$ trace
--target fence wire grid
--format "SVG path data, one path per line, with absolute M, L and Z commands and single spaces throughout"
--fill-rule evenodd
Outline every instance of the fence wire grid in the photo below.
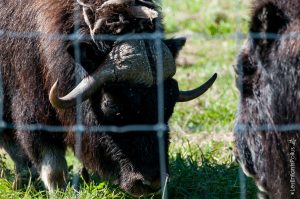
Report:
M 120 36 L 105 34 L 96 35 L 92 38 L 91 36 L 78 34 L 79 26 L 79 20 L 82 10 L 78 4 L 77 13 L 75 13 L 74 23 L 77 25 L 73 34 L 49 34 L 41 32 L 16 32 L 5 30 L 0 30 L 0 38 L 4 37 L 23 38 L 45 38 L 51 41 L 72 41 L 73 43 L 76 63 L 81 63 L 80 56 L 81 50 L 79 44 L 80 41 L 85 41 L 92 40 L 99 41 L 108 40 L 112 41 L 135 40 L 151 40 L 155 41 L 156 51 L 158 56 L 156 65 L 157 77 L 157 82 L 158 120 L 157 124 L 151 125 L 131 125 L 119 127 L 111 125 L 101 126 L 84 126 L 82 120 L 82 115 L 80 107 L 81 99 L 77 97 L 76 114 L 77 120 L 76 125 L 70 126 L 57 126 L 42 124 L 14 124 L 6 123 L 3 118 L 4 111 L 3 102 L 4 94 L 2 76 L 0 74 L 0 129 L 12 129 L 32 131 L 38 131 L 42 130 L 49 133 L 69 132 L 71 131 L 76 132 L 76 148 L 75 153 L 79 156 L 81 144 L 82 132 L 102 132 L 125 133 L 129 131 L 156 131 L 159 145 L 161 185 L 162 185 L 162 198 L 167 199 L 168 195 L 167 188 L 168 178 L 166 158 L 163 150 L 165 145 L 163 137 L 164 133 L 169 128 L 164 123 L 164 105 L 163 68 L 163 61 L 161 44 L 163 39 L 165 38 L 165 34 L 158 29 L 152 33 L 133 33 Z M 247 36 L 241 33 L 239 27 L 234 34 L 226 35 L 217 35 L 209 37 L 200 33 L 192 33 L 192 37 L 208 39 L 215 38 L 230 38 L 236 40 L 238 50 L 239 52 Z M 249 33 L 249 37 L 256 38 L 266 38 L 276 40 L 287 40 L 291 39 L 296 40 L 300 39 L 300 34 L 296 32 L 287 35 L 283 35 L 270 33 Z M 258 130 L 278 130 L 283 132 L 288 131 L 300 131 L 300 124 L 292 124 L 284 125 L 268 125 L 258 126 L 253 129 Z M 246 179 L 241 169 L 237 172 L 240 180 L 240 199 L 247 199 L 247 194 Z M 73 182 L 73 187 L 79 187 L 79 175 L 74 175 Z M 241 132 L 248 127 L 241 125 L 237 127 Z M 76 73 L 76 84 L 80 82 L 80 76 Z M 157 1 L 157 3 L 161 6 L 161 0 Z M 241 22 L 238 18 L 237 23 L 240 24 Z M 78 1 L 74 0 L 75 4 Z
M 91 36 L 79 34 L 80 26 L 80 15 L 82 15 L 82 9 L 81 5 L 77 4 L 77 8 L 75 9 L 74 18 L 75 29 L 73 34 L 49 34 L 41 32 L 17 32 L 6 30 L 0 30 L 0 38 L 6 37 L 35 39 L 33 38 L 44 38 L 53 41 L 72 41 L 74 48 L 74 58 L 76 63 L 75 68 L 75 71 L 78 71 L 76 67 L 80 67 L 81 63 L 80 56 L 81 50 L 79 44 L 80 41 L 102 41 L 107 40 L 111 41 L 140 40 L 153 40 L 155 43 L 157 58 L 156 68 L 157 74 L 157 82 L 158 108 L 157 106 L 158 114 L 158 120 L 157 124 L 151 125 L 130 125 L 121 127 L 115 126 L 84 126 L 82 123 L 82 115 L 80 105 L 82 101 L 81 97 L 76 98 L 76 125 L 72 126 L 53 126 L 42 124 L 10 124 L 4 121 L 4 110 L 3 106 L 4 94 L 2 76 L 1 74 L 0 85 L 1 102 L 0 109 L 0 128 L 33 131 L 38 131 L 42 130 L 51 133 L 68 132 L 72 131 L 76 133 L 75 154 L 80 158 L 80 153 L 82 134 L 84 132 L 104 132 L 125 133 L 129 131 L 156 131 L 159 145 L 160 175 L 161 175 L 161 185 L 164 185 L 162 196 L 164 198 L 168 198 L 168 194 L 166 188 L 168 179 L 166 158 L 163 150 L 166 143 L 163 141 L 164 133 L 168 128 L 164 123 L 164 110 L 163 63 L 162 50 L 161 46 L 164 35 L 158 28 L 154 33 L 133 33 L 120 36 L 107 34 L 99 34 Z M 79 174 L 73 176 L 72 184 L 75 189 L 79 189 Z M 76 86 L 81 80 L 79 74 L 76 73 Z M 74 0 L 75 5 L 78 1 Z M 160 26 L 157 23 L 156 28 Z M 158 0 L 156 3 L 161 4 Z M 159 24 L 161 22 L 157 20 Z

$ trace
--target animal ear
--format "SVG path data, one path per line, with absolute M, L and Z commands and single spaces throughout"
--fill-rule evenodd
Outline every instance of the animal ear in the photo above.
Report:
M 101 57 L 105 56 L 97 49 L 97 47 L 92 44 L 83 42 L 79 44 L 78 53 L 79 51 L 79 57 L 75 57 L 76 53 L 76 49 L 73 44 L 69 44 L 71 45 L 67 46 L 67 51 L 76 62 L 78 58 L 79 58 L 81 64 L 88 73 L 92 73 L 98 66 L 99 68 Z
M 282 10 L 272 3 L 268 3 L 266 4 L 256 5 L 252 14 L 252 17 L 250 25 L 250 32 L 259 33 L 271 33 L 276 34 L 280 32 L 288 23 L 288 18 L 284 13 Z M 266 34 L 262 34 L 260 39 L 266 40 L 270 40 L 267 36 Z
M 170 50 L 174 58 L 176 58 L 178 55 L 180 50 L 182 49 L 186 42 L 186 38 L 184 37 L 177 37 L 179 38 L 175 38 L 164 40 L 164 42 Z

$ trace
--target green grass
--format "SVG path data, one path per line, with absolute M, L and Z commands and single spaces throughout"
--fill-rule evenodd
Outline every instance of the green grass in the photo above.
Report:
M 238 95 L 234 81 L 235 76 L 232 65 L 234 65 L 236 56 L 240 47 L 232 36 L 237 30 L 246 33 L 247 29 L 248 14 L 247 1 L 238 0 L 234 1 L 220 0 L 191 0 L 187 1 L 177 0 L 162 0 L 162 9 L 165 16 L 164 21 L 168 35 L 190 35 L 186 44 L 177 60 L 178 64 L 176 77 L 182 90 L 192 89 L 206 81 L 213 73 L 218 72 L 218 78 L 212 88 L 201 97 L 191 102 L 177 104 L 173 115 L 170 121 L 171 133 L 171 142 L 169 155 L 170 159 L 170 179 L 168 186 L 169 198 L 206 199 L 223 198 L 234 199 L 240 196 L 239 168 L 233 157 L 232 127 L 238 101 Z M 45 192 L 40 182 L 35 182 L 26 188 L 16 191 L 12 189 L 13 173 L 12 175 L 13 165 L 10 161 L 0 157 L 0 198 L 50 198 L 49 193 Z M 92 183 L 86 184 L 81 180 L 79 193 L 70 186 L 63 192 L 55 191 L 53 198 L 72 198 L 76 195 L 80 198 L 132 198 L 114 186 L 95 177 Z M 251 179 L 246 178 L 247 188 L 246 194 L 248 198 L 256 198 L 256 189 Z M 70 171 L 71 178 L 75 172 L 80 166 L 70 151 L 67 156 L 68 165 L 75 165 Z M 160 199 L 161 195 L 147 197 Z
M 197 57 L 192 65 L 186 65 L 179 67 L 175 78 L 178 80 L 180 89 L 185 90 L 191 89 L 196 87 L 207 81 L 212 74 L 216 72 L 218 73 L 218 78 L 212 88 L 207 91 L 204 95 L 197 99 L 188 103 L 176 104 L 175 112 L 171 120 L 171 126 L 180 126 L 186 132 L 199 132 L 203 131 L 210 132 L 232 132 L 233 120 L 236 109 L 238 95 L 235 87 L 233 67 L 237 47 L 234 40 L 228 39 L 229 40 L 213 39 L 209 40 L 199 39 L 194 39 L 187 43 L 195 50 L 196 57 Z
M 180 136 L 176 141 L 177 145 L 171 145 L 170 164 L 171 171 L 172 173 L 171 182 L 169 186 L 170 198 L 208 198 L 212 199 L 225 198 L 239 198 L 240 190 L 240 185 L 238 173 L 239 166 L 233 161 L 232 150 L 232 144 L 226 145 L 228 144 L 221 141 L 211 141 L 204 147 L 200 147 L 194 144 L 191 144 L 188 139 L 183 139 Z M 249 186 L 247 190 L 247 198 L 255 198 L 256 189 L 251 180 L 247 179 L 247 185 Z
M 238 173 L 239 166 L 233 161 L 232 150 L 232 144 L 221 142 L 211 141 L 204 147 L 200 147 L 179 135 L 173 137 L 170 149 L 170 168 L 171 176 L 168 185 L 169 198 L 191 199 L 206 198 L 212 199 L 225 198 L 231 199 L 234 198 L 239 198 L 240 192 L 240 185 Z M 65 192 L 57 191 L 51 195 L 44 190 L 40 182 L 36 182 L 25 188 L 17 191 L 13 190 L 11 181 L 4 178 L 0 178 L 0 199 L 9 198 L 73 198 L 76 196 L 79 198 L 95 198 L 131 199 L 131 197 L 114 186 L 102 181 L 95 176 L 92 183 L 87 184 L 80 180 L 80 190 L 76 191 L 69 185 Z M 255 198 L 256 189 L 251 180 L 247 178 L 247 198 Z M 68 158 L 68 163 L 75 161 L 69 151 Z M 161 198 L 161 195 L 146 197 L 149 198 Z M 74 172 L 70 171 L 71 178 Z M 12 175 L 7 178 L 12 180 Z
M 166 32 L 171 33 L 185 31 L 189 31 L 198 32 L 209 35 L 227 34 L 232 33 L 239 29 L 239 30 L 246 33 L 247 27 L 247 15 L 245 15 L 247 1 L 243 0 L 228 1 L 224 0 L 193 0 L 189 1 L 173 0 L 162 0 L 162 4 L 163 12 L 165 17 L 164 19 L 166 26 Z

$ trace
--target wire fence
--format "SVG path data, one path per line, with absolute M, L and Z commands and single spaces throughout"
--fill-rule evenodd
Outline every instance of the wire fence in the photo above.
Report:
M 157 74 L 157 81 L 158 119 L 157 124 L 151 125 L 146 124 L 144 125 L 131 125 L 119 127 L 114 125 L 90 126 L 84 126 L 80 104 L 82 101 L 81 97 L 77 97 L 76 114 L 76 123 L 72 126 L 56 126 L 44 124 L 12 124 L 8 123 L 3 120 L 4 110 L 2 102 L 0 108 L 0 112 L 1 120 L 0 125 L 2 129 L 12 129 L 20 131 L 43 131 L 51 133 L 74 132 L 76 133 L 75 153 L 79 158 L 81 155 L 82 132 L 94 132 L 98 133 L 105 132 L 122 133 L 139 131 L 143 132 L 150 131 L 156 131 L 159 147 L 161 181 L 161 185 L 164 185 L 162 194 L 163 198 L 168 198 L 168 194 L 166 188 L 168 179 L 166 158 L 166 154 L 164 152 L 165 145 L 164 138 L 164 132 L 169 128 L 164 122 L 164 89 L 163 85 L 164 79 L 163 71 L 162 40 L 165 34 L 158 29 L 152 33 L 133 33 L 120 36 L 107 34 L 100 34 L 91 36 L 79 34 L 80 28 L 80 15 L 82 15 L 82 6 L 78 4 L 78 6 L 74 15 L 74 19 L 75 29 L 73 34 L 50 34 L 42 32 L 20 32 L 5 30 L 0 30 L 0 38 L 7 38 L 7 37 L 19 39 L 39 39 L 43 38 L 52 41 L 73 41 L 75 63 L 80 63 L 74 67 L 80 67 L 81 63 L 80 57 L 81 51 L 79 44 L 80 41 L 118 41 L 141 40 L 151 40 L 155 42 L 157 58 L 156 68 Z M 79 189 L 79 179 L 80 173 L 74 176 L 72 183 L 75 189 Z M 3 102 L 3 82 L 0 80 L 0 91 L 1 101 Z M 76 86 L 81 80 L 80 74 L 76 74 Z M 78 1 L 74 0 L 75 5 Z M 159 27 L 158 23 L 155 27 Z M 76 68 L 75 71 L 79 71 Z
M 157 57 L 156 67 L 157 81 L 157 85 L 158 119 L 157 124 L 153 125 L 132 125 L 123 127 L 111 126 L 101 126 L 100 128 L 105 128 L 109 131 L 102 131 L 105 129 L 99 130 L 99 126 L 91 127 L 86 127 L 89 128 L 89 132 L 108 132 L 123 133 L 137 131 L 148 131 L 155 130 L 157 133 L 157 137 L 159 146 L 159 155 L 160 173 L 161 185 L 167 185 L 168 176 L 167 171 L 166 155 L 164 152 L 165 145 L 164 138 L 164 132 L 168 128 L 164 123 L 164 88 L 163 84 L 164 78 L 163 69 L 162 44 L 162 40 L 164 36 L 163 32 L 158 29 L 160 21 L 156 21 L 156 31 L 152 33 L 129 34 L 120 36 L 110 35 L 111 34 L 105 35 L 101 34 L 93 35 L 93 37 L 87 36 L 87 38 L 78 34 L 80 27 L 79 28 L 80 21 L 81 9 L 79 5 L 74 20 L 77 25 L 75 28 L 75 35 L 57 35 L 62 37 L 64 39 L 72 39 L 74 45 L 75 55 L 75 59 L 76 63 L 81 63 L 80 56 L 80 50 L 79 41 L 82 39 L 86 40 L 101 41 L 107 40 L 114 41 L 142 40 L 151 40 L 155 42 L 156 53 Z M 82 115 L 80 107 L 81 100 L 79 96 L 77 99 L 76 111 L 77 117 L 77 128 L 74 129 L 76 133 L 76 145 L 75 154 L 80 158 L 82 135 L 85 127 L 82 124 Z M 166 188 L 167 187 L 163 188 L 162 198 L 168 198 L 168 193 Z M 77 180 L 75 177 L 73 180 L 74 187 L 78 187 L 79 179 L 79 175 L 77 175 Z M 76 79 L 77 84 L 81 81 L 80 76 L 77 74 Z
M 164 100 L 164 88 L 163 84 L 164 78 L 162 50 L 162 41 L 165 37 L 164 33 L 158 30 L 152 33 L 133 33 L 120 36 L 105 34 L 91 36 L 79 34 L 79 17 L 82 13 L 82 9 L 78 4 L 77 14 L 73 15 L 75 16 L 74 21 L 77 25 L 75 28 L 74 34 L 49 34 L 41 32 L 17 32 L 5 30 L 0 30 L 0 38 L 4 37 L 21 38 L 44 38 L 50 41 L 72 41 L 73 43 L 76 63 L 81 63 L 80 56 L 81 50 L 79 44 L 80 41 L 105 41 L 151 40 L 155 42 L 157 57 L 156 69 L 157 73 L 157 82 L 158 122 L 153 125 L 143 124 L 145 125 L 130 125 L 121 127 L 112 125 L 98 126 L 84 126 L 80 104 L 83 99 L 77 98 L 76 119 L 76 123 L 72 126 L 58 126 L 43 124 L 12 124 L 5 122 L 3 118 L 4 112 L 3 104 L 0 105 L 0 129 L 13 129 L 31 131 L 43 131 L 53 133 L 69 132 L 71 131 L 76 132 L 76 147 L 75 152 L 79 158 L 83 131 L 84 132 L 105 132 L 122 133 L 138 131 L 139 132 L 156 131 L 159 146 L 161 181 L 161 185 L 163 185 L 163 191 L 162 196 L 164 199 L 168 198 L 167 187 L 168 178 L 167 165 L 164 149 L 166 144 L 164 139 L 164 132 L 168 130 L 168 126 L 164 122 L 164 111 L 165 107 Z M 275 130 L 281 132 L 300 131 L 300 124 L 284 124 L 282 125 L 265 125 L 254 127 L 252 126 L 253 131 L 271 131 Z M 257 38 L 266 38 L 274 40 L 279 40 L 300 39 L 300 34 L 296 32 L 290 34 L 284 35 L 269 33 L 250 33 L 248 37 Z M 225 38 L 235 39 L 237 44 L 238 49 L 240 49 L 246 37 L 238 28 L 234 34 L 223 36 L 225 35 L 216 35 L 211 37 L 220 39 Z M 244 173 L 239 169 L 240 187 L 240 199 L 246 199 L 246 183 Z M 193 33 L 191 37 L 204 38 L 210 37 L 209 36 L 200 33 Z M 3 103 L 3 82 L 0 78 L 0 99 Z M 79 179 L 79 175 L 76 176 L 78 177 L 73 179 L 73 186 L 78 188 Z M 243 132 L 249 126 L 241 125 L 237 127 L 239 131 Z M 76 80 L 77 84 L 81 81 L 80 76 L 76 74 Z

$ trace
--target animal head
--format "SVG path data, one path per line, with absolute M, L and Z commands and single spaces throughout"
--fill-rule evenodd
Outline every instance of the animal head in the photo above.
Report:
M 153 33 L 157 28 L 162 31 L 159 12 L 154 4 L 150 1 L 109 0 L 105 1 L 78 1 L 81 8 L 85 24 L 81 27 L 88 27 L 88 33 L 91 37 L 91 41 L 79 43 L 80 51 L 81 66 L 87 73 L 80 83 L 67 94 L 61 97 L 59 91 L 59 80 L 52 87 L 48 98 L 54 107 L 59 110 L 73 108 L 76 104 L 77 98 L 81 98 L 83 103 L 82 108 L 84 124 L 89 125 L 112 125 L 116 126 L 137 125 L 153 125 L 159 123 L 158 96 L 158 85 L 162 85 L 164 92 L 162 103 L 164 104 L 163 121 L 166 126 L 173 112 L 176 102 L 183 102 L 192 100 L 204 93 L 213 83 L 216 78 L 216 74 L 203 85 L 193 91 L 180 91 L 174 76 L 176 72 L 175 58 L 185 43 L 185 38 L 155 40 L 147 39 L 126 39 L 129 33 Z M 155 129 L 147 131 L 130 131 L 123 134 L 113 134 L 109 132 L 83 134 L 82 151 L 90 151 L 80 158 L 86 167 L 91 169 L 119 184 L 126 191 L 137 196 L 154 192 L 160 188 L 160 165 L 158 140 Z M 115 41 L 102 41 L 96 36 L 101 33 L 121 36 Z M 157 65 L 160 61 L 163 74 L 161 84 L 158 76 Z M 163 151 L 167 157 L 168 143 L 168 136 L 166 133 L 163 138 L 166 145 Z M 71 44 L 67 51 L 75 58 Z
M 241 94 L 241 104 L 246 106 L 245 110 L 248 116 L 253 115 L 253 117 L 247 119 L 246 125 L 249 121 L 255 125 L 267 125 L 265 124 L 277 125 L 300 122 L 299 114 L 295 114 L 298 106 L 299 94 L 300 73 L 299 75 L 300 63 L 298 58 L 300 51 L 300 45 L 293 36 L 293 32 L 297 32 L 299 29 L 297 10 L 291 7 L 299 7 L 298 3 L 292 3 L 290 2 L 286 4 L 282 1 L 257 1 L 253 3 L 253 11 L 250 26 L 250 35 L 248 40 L 238 58 L 237 71 L 237 85 Z

